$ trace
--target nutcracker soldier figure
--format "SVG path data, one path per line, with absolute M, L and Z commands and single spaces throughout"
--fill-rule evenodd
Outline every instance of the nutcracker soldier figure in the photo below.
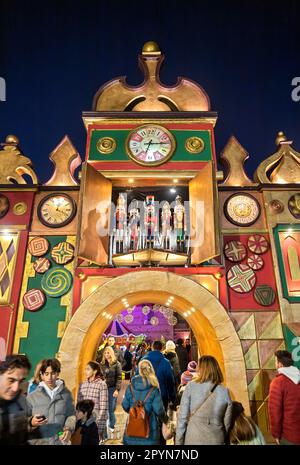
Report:
M 146 195 L 145 210 L 145 217 L 144 221 L 145 229 L 146 240 L 146 244 L 145 244 L 147 248 L 153 248 L 154 246 L 154 242 L 157 231 L 157 220 L 155 208 L 154 197 L 153 195 L 148 195 L 147 197 Z
M 162 229 L 161 240 L 162 248 L 165 249 L 170 249 L 171 224 L 171 211 L 169 202 L 165 201 L 163 205 L 161 215 L 161 221 Z
M 116 216 L 116 231 L 115 235 L 116 241 L 116 254 L 123 253 L 124 249 L 125 233 L 126 232 L 127 218 L 126 199 L 125 194 L 119 194 L 118 201 L 117 199 Z
M 174 230 L 176 234 L 177 251 L 180 252 L 184 252 L 184 244 L 186 229 L 186 215 L 185 208 L 182 202 L 182 197 L 178 195 L 177 195 L 175 199 L 174 216 Z
M 138 245 L 140 226 L 140 215 L 139 211 L 137 207 L 137 200 L 133 200 L 130 205 L 129 218 L 128 226 L 129 226 L 130 250 L 138 251 Z

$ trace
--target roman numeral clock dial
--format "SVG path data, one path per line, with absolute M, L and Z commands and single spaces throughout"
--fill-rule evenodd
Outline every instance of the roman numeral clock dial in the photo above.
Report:
M 73 198 L 66 194 L 62 193 L 63 194 L 51 194 L 44 197 L 39 204 L 37 211 L 39 219 L 42 223 L 46 226 L 54 228 L 62 227 L 66 225 L 71 222 L 74 217 L 76 213 L 76 204 L 73 199 Z
M 173 154 L 176 146 L 174 137 L 167 129 L 158 125 L 147 124 L 134 129 L 127 138 L 126 147 L 127 152 L 130 158 L 137 163 L 148 166 L 156 166 L 166 162 Z

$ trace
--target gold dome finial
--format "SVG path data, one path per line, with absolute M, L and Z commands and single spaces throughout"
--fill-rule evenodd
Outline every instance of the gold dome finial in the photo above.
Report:
M 142 52 L 143 55 L 154 54 L 156 55 L 161 54 L 160 48 L 158 44 L 154 41 L 149 41 L 145 43 L 143 47 Z
M 13 135 L 8 135 L 5 140 L 6 143 L 9 144 L 13 144 L 17 145 L 19 144 L 19 140 L 17 136 Z
M 279 131 L 277 136 L 275 140 L 276 147 L 277 146 L 278 146 L 283 142 L 287 140 L 287 138 L 284 133 L 283 131 Z

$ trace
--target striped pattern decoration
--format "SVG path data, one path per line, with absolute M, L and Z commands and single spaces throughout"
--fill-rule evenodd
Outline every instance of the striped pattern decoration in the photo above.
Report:
M 235 265 L 228 270 L 227 275 L 227 280 L 228 284 L 235 292 L 240 293 L 246 293 L 252 290 L 255 285 L 256 281 L 256 277 L 254 271 L 246 265 L 240 264 L 242 265 Z

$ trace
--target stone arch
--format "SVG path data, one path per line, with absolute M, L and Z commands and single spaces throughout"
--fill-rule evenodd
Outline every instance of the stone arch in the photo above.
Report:
M 185 317 L 194 333 L 201 354 L 209 354 L 216 357 L 224 374 L 225 382 L 233 397 L 243 403 L 245 410 L 249 414 L 249 403 L 244 358 L 241 343 L 227 312 L 217 298 L 201 285 L 188 278 L 170 272 L 150 271 L 133 271 L 113 279 L 96 289 L 80 306 L 72 318 L 63 336 L 59 351 L 59 355 L 62 366 L 62 377 L 74 394 L 83 376 L 84 367 L 88 361 L 93 359 L 99 338 L 108 325 L 111 318 L 118 314 L 124 307 L 122 299 L 126 298 L 130 306 L 145 302 L 151 302 L 165 305 L 170 296 L 174 296 L 172 308 Z

